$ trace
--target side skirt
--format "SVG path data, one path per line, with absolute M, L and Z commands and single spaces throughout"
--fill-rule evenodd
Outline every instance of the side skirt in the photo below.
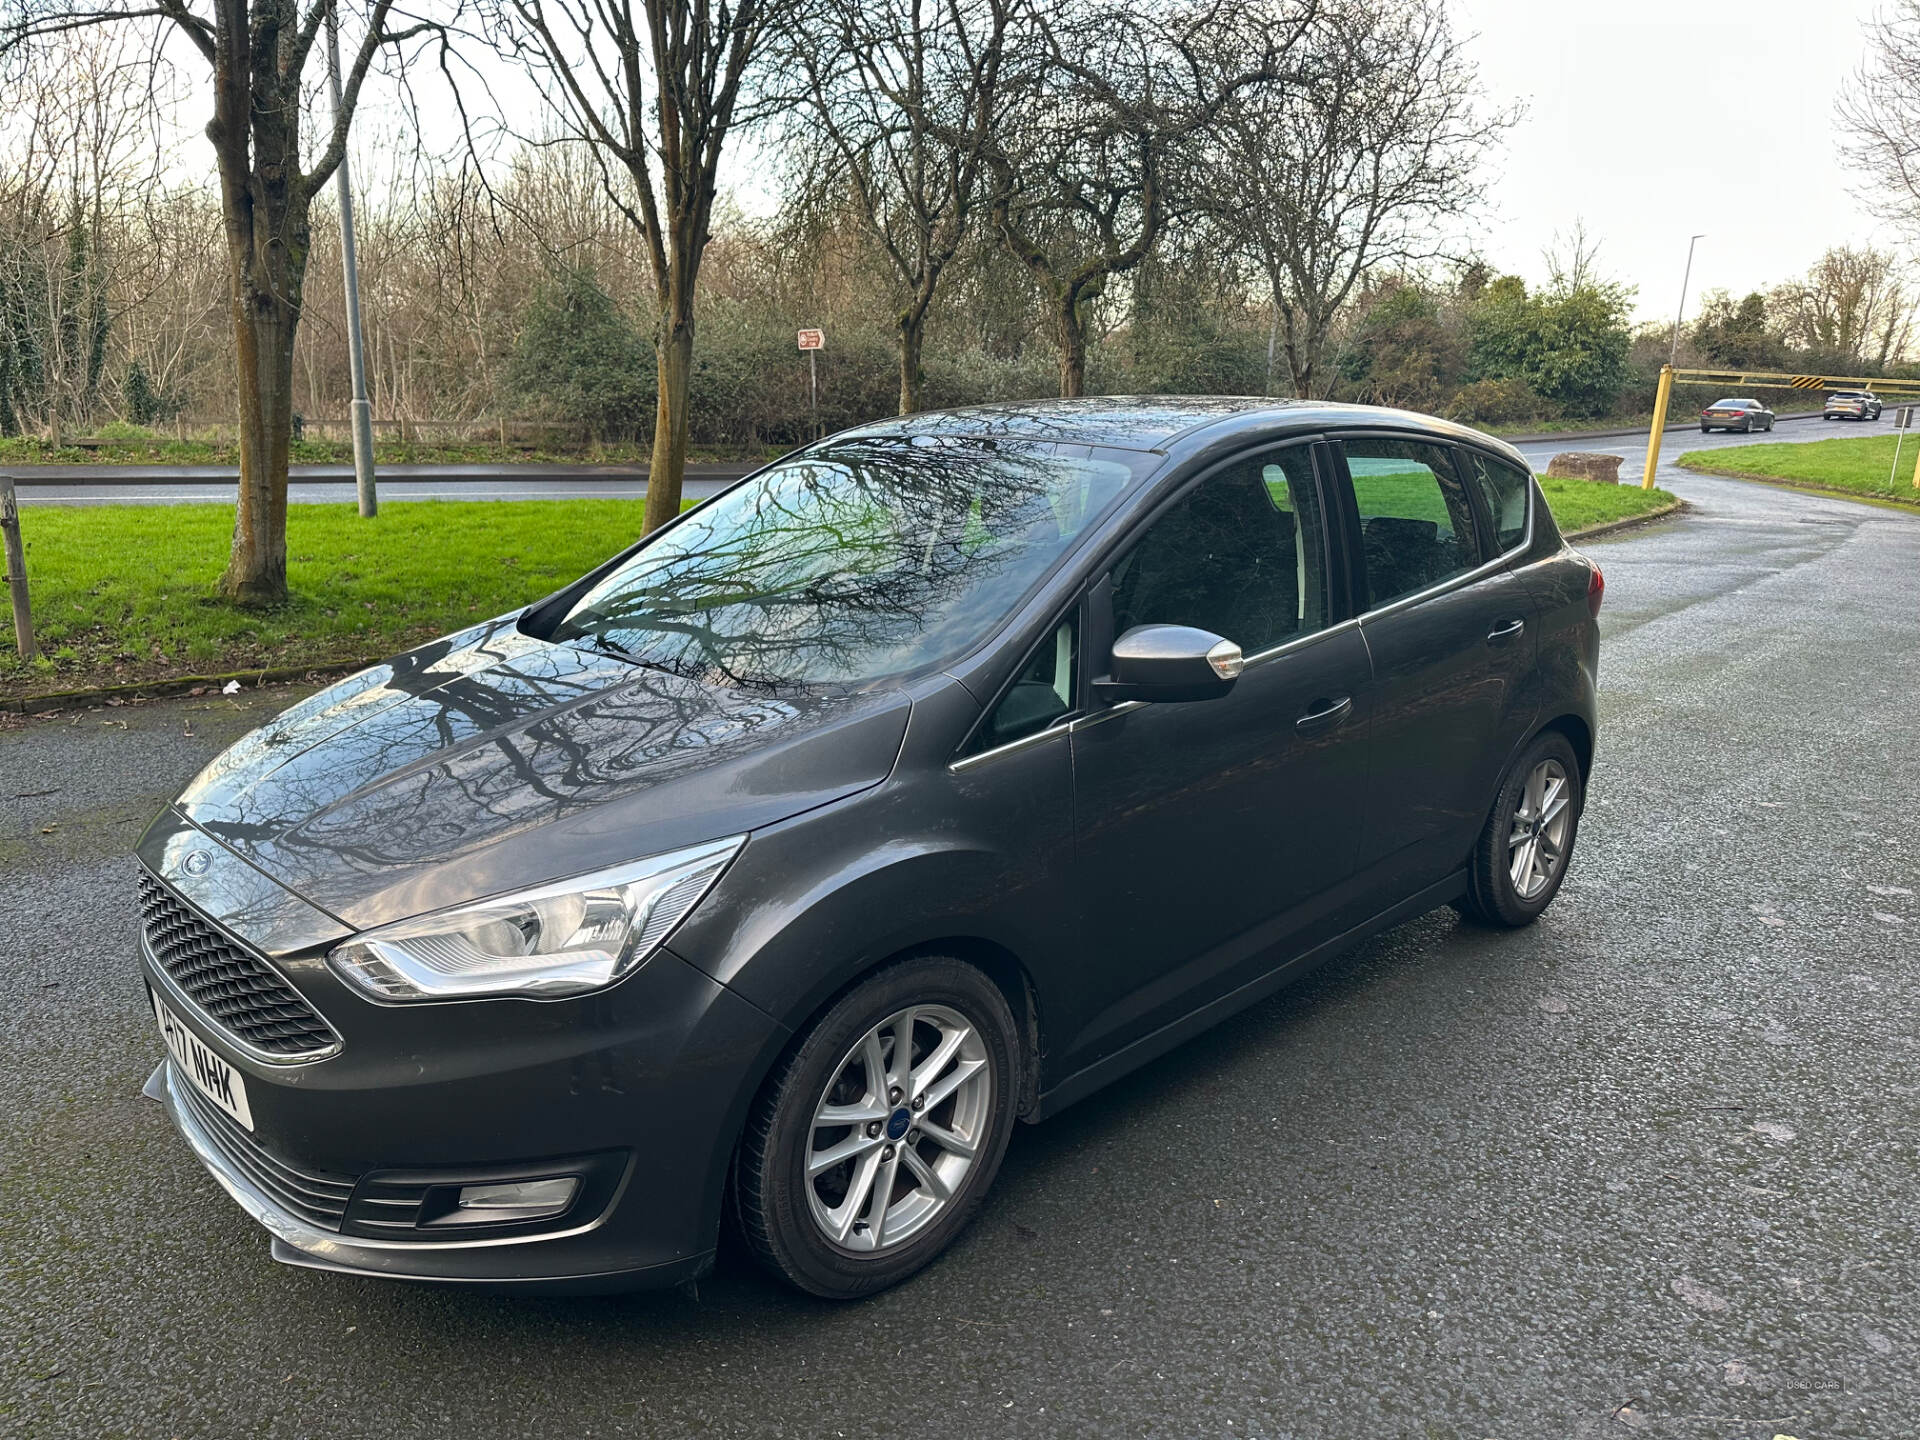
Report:
M 1467 872 L 1463 869 L 1354 927 L 1318 945 L 1261 976 L 1068 1077 L 1040 1095 L 1031 1111 L 1020 1117 L 1032 1123 L 1047 1118 L 1202 1033 L 1227 1018 L 1265 998 L 1375 934 L 1455 900 L 1467 892 Z

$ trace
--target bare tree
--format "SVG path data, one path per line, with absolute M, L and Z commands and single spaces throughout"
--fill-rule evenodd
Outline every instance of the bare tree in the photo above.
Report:
M 1274 0 L 1258 15 L 1220 0 L 1193 6 L 1128 5 L 1112 0 L 1073 0 L 1063 5 L 1034 6 L 1045 61 L 1008 109 L 994 150 L 991 213 L 996 233 L 1041 289 L 1056 329 L 1062 396 L 1084 393 L 1089 317 L 1114 276 L 1134 270 L 1147 258 L 1174 209 L 1167 192 L 1174 152 L 1206 132 L 1235 93 L 1257 83 L 1279 83 L 1313 12 L 1314 0 Z
M 1869 177 L 1856 188 L 1856 196 L 1870 213 L 1901 228 L 1910 242 L 1920 240 L 1920 0 L 1895 0 L 1888 10 L 1877 14 L 1867 28 L 1866 56 L 1836 102 L 1840 123 L 1867 149 Z
M 495 40 L 539 77 L 566 139 L 588 146 L 601 164 L 605 190 L 643 240 L 655 286 L 658 400 L 643 527 L 650 532 L 679 514 L 688 444 L 688 399 L 694 347 L 696 289 L 711 233 L 719 164 L 741 113 L 744 85 L 769 28 L 764 0 L 538 0 L 491 0 Z
M 1218 158 L 1205 169 L 1207 209 L 1266 280 L 1295 395 L 1310 396 L 1321 382 L 1321 362 L 1335 320 L 1360 283 L 1375 272 L 1409 270 L 1446 255 L 1459 221 L 1482 197 L 1481 163 L 1519 114 L 1483 111 L 1476 69 L 1450 27 L 1442 0 L 1330 0 L 1312 22 L 1293 79 L 1247 86 L 1235 94 L 1216 123 Z
M 1837 247 L 1826 252 L 1801 281 L 1778 287 L 1769 297 L 1766 309 L 1788 343 L 1805 348 L 1816 363 L 1866 368 L 1876 373 L 1905 355 L 1913 333 L 1920 296 L 1900 282 L 1901 267 L 1893 255 L 1870 248 Z
M 782 31 L 782 60 L 793 73 L 802 103 L 791 131 L 810 165 L 805 190 L 849 198 L 891 263 L 899 296 L 895 320 L 899 364 L 899 413 L 921 409 L 923 340 L 927 315 L 943 274 L 965 242 L 983 183 L 1003 88 L 1019 84 L 1011 69 L 1034 52 L 1016 26 L 1017 0 L 823 0 L 815 7 L 795 7 Z
M 224 596 L 247 605 L 272 605 L 286 599 L 286 491 L 292 417 L 293 357 L 309 251 L 311 203 L 345 154 L 349 124 L 376 53 L 435 28 L 423 20 L 393 30 L 393 0 L 369 0 L 364 31 L 345 80 L 343 102 L 317 153 L 309 161 L 302 138 L 305 104 L 303 82 L 320 28 L 342 8 L 345 0 L 312 0 L 303 16 L 297 0 L 101 0 L 20 0 L 0 27 L 0 52 L 101 25 L 158 24 L 173 27 L 208 66 L 214 111 L 206 132 L 215 152 L 227 262 L 240 446 L 238 504 L 230 559 L 217 587 Z
M 132 274 L 143 268 L 148 213 L 168 154 L 155 134 L 154 60 L 127 36 L 94 32 L 71 35 L 21 54 L 0 78 L 0 433 L 31 426 L 56 439 L 64 425 L 86 426 L 103 406 L 107 351 L 118 304 L 126 304 Z

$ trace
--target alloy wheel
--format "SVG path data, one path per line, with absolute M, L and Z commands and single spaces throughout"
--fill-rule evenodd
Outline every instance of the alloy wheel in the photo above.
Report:
M 976 1027 L 951 1007 L 926 1005 L 896 1011 L 862 1036 L 838 1063 L 814 1111 L 805 1156 L 807 1194 L 811 1216 L 827 1240 L 843 1250 L 867 1254 L 900 1245 L 938 1218 L 957 1195 L 981 1151 L 993 1103 L 993 1074 L 985 1045 Z
M 1523 901 L 1538 897 L 1555 879 L 1565 859 L 1571 815 L 1571 792 L 1566 771 L 1558 760 L 1547 757 L 1530 770 L 1514 815 L 1508 845 L 1510 878 L 1515 892 Z

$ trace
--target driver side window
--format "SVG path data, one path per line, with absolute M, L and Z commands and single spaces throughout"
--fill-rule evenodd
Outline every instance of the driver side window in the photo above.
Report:
M 1114 571 L 1115 636 L 1142 624 L 1192 625 L 1235 642 L 1248 657 L 1324 627 L 1328 608 L 1323 529 L 1310 446 L 1299 445 L 1242 459 L 1204 480 L 1165 512 Z

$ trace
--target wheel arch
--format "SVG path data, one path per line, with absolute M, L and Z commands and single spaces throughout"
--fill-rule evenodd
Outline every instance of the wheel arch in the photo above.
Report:
M 1535 734 L 1535 738 L 1550 731 L 1563 734 L 1574 750 L 1580 767 L 1581 788 L 1584 792 L 1591 774 L 1594 749 L 1594 736 L 1592 728 L 1585 718 L 1571 711 L 1558 716 L 1541 725 Z

